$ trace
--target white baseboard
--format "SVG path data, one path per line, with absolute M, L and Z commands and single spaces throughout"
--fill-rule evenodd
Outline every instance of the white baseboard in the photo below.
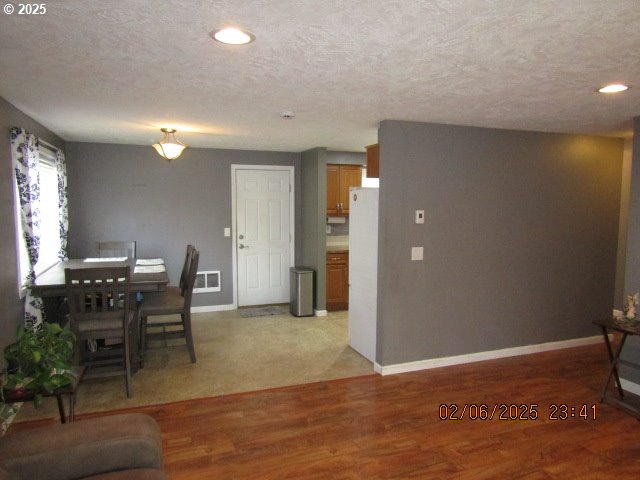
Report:
M 191 313 L 206 313 L 210 312 L 223 311 L 234 310 L 238 308 L 235 304 L 227 304 L 225 305 L 215 305 L 199 306 L 191 307 Z M 327 316 L 327 310 L 314 310 L 314 315 L 319 317 L 323 316 Z
M 624 390 L 640 396 L 640 385 L 638 384 L 622 378 L 620 380 L 621 385 L 623 389 Z
M 215 305 L 199 306 L 191 307 L 191 313 L 203 313 L 220 311 L 224 311 L 233 310 L 237 308 L 234 304 L 227 304 L 225 305 Z
M 554 342 L 495 350 L 440 358 L 428 359 L 417 361 L 383 366 L 374 362 L 374 371 L 382 375 L 386 375 L 416 371 L 475 362 L 487 360 L 543 352 L 553 350 L 589 345 L 598 343 L 603 341 L 601 335 Z

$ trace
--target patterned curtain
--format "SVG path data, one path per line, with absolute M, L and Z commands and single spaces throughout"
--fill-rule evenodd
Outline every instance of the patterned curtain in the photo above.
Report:
M 62 261 L 67 259 L 68 225 L 68 202 L 67 181 L 66 164 L 64 152 L 59 149 L 56 152 L 56 165 L 58 181 L 58 197 L 60 233 L 60 250 L 57 257 Z
M 21 218 L 21 223 L 28 254 L 29 270 L 26 278 L 22 279 L 29 286 L 35 279 L 34 267 L 38 260 L 40 245 L 40 190 L 39 173 L 37 167 L 39 158 L 37 142 L 35 135 L 27 133 L 23 128 L 13 127 L 11 131 L 12 158 L 20 204 Z M 42 323 L 43 317 L 43 307 L 41 298 L 34 298 L 28 290 L 25 300 L 25 326 L 30 327 Z

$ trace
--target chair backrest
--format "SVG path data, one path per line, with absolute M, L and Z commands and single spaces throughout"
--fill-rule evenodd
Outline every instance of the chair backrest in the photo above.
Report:
M 195 248 L 193 245 L 189 244 L 186 251 L 185 259 L 182 270 L 179 283 L 179 288 L 182 290 L 186 283 L 188 279 L 189 271 L 191 260 L 192 255 Z
M 98 253 L 100 258 L 121 257 L 136 258 L 136 241 L 105 241 L 98 243 Z
M 182 295 L 185 300 L 185 308 L 189 310 L 191 303 L 192 295 L 195 283 L 197 272 L 199 260 L 199 251 L 195 248 L 192 253 L 191 258 L 187 280 L 185 284 L 181 290 Z
M 79 323 L 83 321 L 100 320 L 105 320 L 117 318 L 122 318 L 123 322 L 128 318 L 130 307 L 130 266 L 122 267 L 65 269 L 65 283 L 72 329 L 76 330 Z

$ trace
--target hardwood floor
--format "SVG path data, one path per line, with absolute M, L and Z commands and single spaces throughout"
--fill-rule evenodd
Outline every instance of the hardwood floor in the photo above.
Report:
M 173 480 L 199 479 L 392 479 L 407 478 L 430 479 L 623 479 L 640 477 L 640 430 L 638 421 L 612 406 L 597 403 L 607 364 L 604 346 L 597 345 L 390 376 L 370 376 L 131 409 L 152 415 L 160 424 L 163 434 L 165 467 Z M 537 405 L 537 419 L 497 419 L 503 407 L 498 407 L 492 420 L 469 419 L 478 410 L 468 406 L 462 420 L 441 420 L 439 412 L 441 404 L 457 404 L 462 411 L 463 405 L 487 405 L 487 416 L 495 405 Z M 588 406 L 589 419 L 578 418 L 550 420 L 554 404 L 575 407 Z M 520 415 L 520 408 L 505 408 L 507 418 Z M 534 416 L 530 407 L 524 417 Z M 30 428 L 26 422 L 16 427 Z

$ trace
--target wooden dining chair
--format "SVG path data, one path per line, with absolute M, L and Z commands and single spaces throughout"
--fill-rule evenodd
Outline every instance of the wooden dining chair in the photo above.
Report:
M 179 281 L 178 286 L 167 286 L 165 290 L 173 294 L 182 295 L 182 291 L 188 279 L 189 269 L 193 253 L 196 249 L 193 245 L 189 244 L 186 250 L 185 258 Z M 143 300 L 145 295 L 150 295 L 147 293 L 141 297 Z
M 169 292 L 173 295 L 182 296 L 182 291 L 188 279 L 189 269 L 193 252 L 196 250 L 193 245 L 189 244 L 186 250 L 185 258 L 182 269 L 178 286 L 172 286 L 170 285 L 166 287 L 166 292 Z M 140 332 L 139 337 L 141 343 L 142 341 L 142 323 L 139 321 L 138 323 L 140 327 Z M 139 300 L 143 300 L 145 295 L 140 295 Z M 166 339 L 167 341 L 166 335 L 164 339 L 165 347 L 167 344 Z M 163 329 L 163 333 L 166 334 L 166 325 Z M 143 367 L 143 364 L 140 365 Z
M 185 338 L 189 353 L 191 362 L 196 363 L 196 357 L 192 333 L 190 311 L 193 291 L 199 260 L 199 251 L 193 247 L 190 253 L 189 247 L 187 251 L 188 265 L 185 276 L 185 281 L 177 287 L 168 287 L 167 291 L 145 293 L 138 309 L 140 329 L 140 349 L 141 365 L 144 365 L 144 358 L 149 340 L 161 339 L 165 341 L 170 338 Z M 148 317 L 160 315 L 180 315 L 180 320 L 149 322 Z
M 98 243 L 98 253 L 100 258 L 108 258 L 119 257 L 136 258 L 136 241 L 102 241 Z
M 76 360 L 87 367 L 85 378 L 125 375 L 127 397 L 131 397 L 133 392 L 131 377 L 131 337 L 136 313 L 130 306 L 131 301 L 130 282 L 130 266 L 125 267 L 99 267 L 93 268 L 65 269 L 65 285 L 69 308 L 70 327 L 76 336 Z M 87 347 L 88 341 L 112 340 L 121 339 L 120 347 L 113 346 L 92 352 Z
M 183 288 L 188 279 L 189 271 L 191 260 L 193 253 L 196 249 L 193 245 L 189 244 L 187 247 L 183 267 L 180 278 L 179 283 L 177 288 L 179 289 Z M 169 289 L 174 288 L 170 286 Z

